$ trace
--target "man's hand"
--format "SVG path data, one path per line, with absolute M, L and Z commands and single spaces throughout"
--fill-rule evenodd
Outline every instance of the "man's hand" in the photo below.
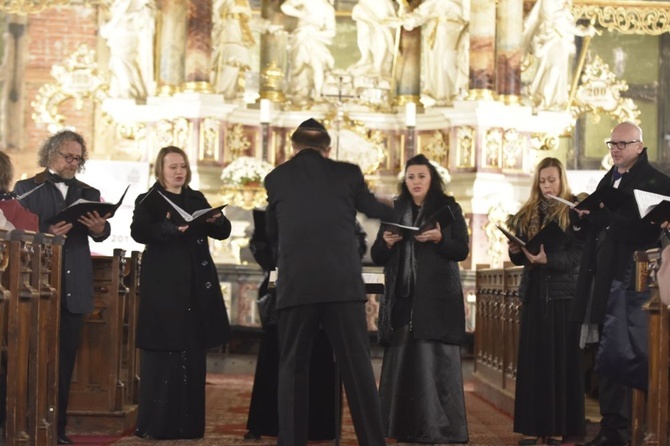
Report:
M 64 221 L 62 221 L 50 226 L 49 225 L 48 232 L 55 235 L 65 235 L 72 229 L 73 225 L 72 223 L 67 223 Z
M 93 211 L 85 214 L 78 218 L 78 221 L 88 228 L 89 231 L 92 236 L 99 236 L 103 234 L 105 229 L 105 225 L 107 220 L 111 215 L 111 213 L 106 214 L 102 218 L 97 211 Z

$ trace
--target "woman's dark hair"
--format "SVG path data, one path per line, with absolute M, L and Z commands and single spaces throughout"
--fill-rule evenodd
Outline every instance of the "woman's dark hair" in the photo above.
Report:
M 424 205 L 425 212 L 431 213 L 435 210 L 441 197 L 445 196 L 445 185 L 443 180 L 436 168 L 424 154 L 418 154 L 407 161 L 405 165 L 405 175 L 409 167 L 419 165 L 423 165 L 427 167 L 430 173 L 431 181 Z M 411 200 L 411 195 L 405 181 L 405 177 L 404 175 L 400 185 L 400 198 Z
M 4 151 L 0 151 L 0 193 L 5 193 L 9 192 L 10 188 L 13 178 L 14 174 L 14 170 L 13 165 L 10 158 Z
M 38 162 L 39 166 L 47 168 L 52 157 L 58 154 L 63 144 L 68 141 L 78 142 L 82 149 L 81 160 L 78 165 L 77 172 L 81 172 L 88 157 L 88 153 L 85 141 L 81 135 L 71 130 L 62 130 L 45 140 L 39 150 L 38 155 Z

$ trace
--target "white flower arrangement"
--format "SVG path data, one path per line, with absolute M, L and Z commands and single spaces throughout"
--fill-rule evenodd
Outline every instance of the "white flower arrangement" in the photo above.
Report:
M 275 166 L 256 158 L 245 156 L 240 156 L 222 170 L 221 178 L 225 185 L 244 186 L 251 184 L 262 184 L 265 177 Z
M 451 176 L 447 168 L 446 168 L 434 161 L 430 160 L 428 161 L 434 166 L 438 173 L 442 178 L 445 185 L 451 181 Z M 404 181 L 404 171 L 401 171 L 398 175 L 398 181 Z

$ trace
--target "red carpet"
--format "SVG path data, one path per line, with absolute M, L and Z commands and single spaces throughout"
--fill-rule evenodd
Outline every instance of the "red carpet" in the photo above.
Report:
M 105 446 L 114 445 L 133 446 L 154 445 L 213 445 L 222 446 L 233 445 L 268 446 L 276 444 L 276 438 L 264 438 L 260 440 L 244 440 L 243 436 L 246 432 L 246 420 L 253 379 L 251 375 L 231 375 L 209 374 L 207 380 L 207 424 L 205 438 L 200 440 L 189 440 L 167 441 L 146 440 L 131 436 L 121 438 L 110 436 L 72 436 L 76 445 Z M 471 385 L 466 381 L 466 404 L 471 446 L 516 446 L 521 436 L 512 432 L 512 419 L 499 411 L 473 393 Z M 345 405 L 341 446 L 357 446 L 356 440 L 347 406 Z M 313 442 L 312 445 L 332 445 L 334 441 L 328 442 Z M 596 425 L 589 425 L 590 435 L 595 435 Z M 394 444 L 394 440 L 389 440 L 389 444 Z
M 137 446 L 154 444 L 169 445 L 219 445 L 223 446 L 244 444 L 258 446 L 267 446 L 276 444 L 276 438 L 264 438 L 260 440 L 244 440 L 247 412 L 253 379 L 250 375 L 225 375 L 209 374 L 207 381 L 207 425 L 205 438 L 200 440 L 161 441 L 145 440 L 130 436 L 111 442 L 112 438 L 92 437 L 73 437 L 76 444 Z M 466 400 L 471 446 L 517 445 L 520 435 L 512 433 L 512 420 L 472 393 L 470 386 L 466 384 Z M 356 446 L 357 444 L 348 410 L 345 404 L 341 446 Z M 332 442 L 314 442 L 313 445 L 332 445 Z

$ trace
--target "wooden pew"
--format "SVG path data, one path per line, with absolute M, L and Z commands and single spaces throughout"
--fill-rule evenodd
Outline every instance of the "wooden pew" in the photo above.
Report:
M 648 360 L 649 372 L 648 390 L 646 394 L 636 389 L 633 395 L 631 446 L 665 446 L 669 445 L 668 436 L 669 429 L 668 422 L 668 417 L 670 390 L 669 382 L 670 338 L 670 319 L 668 309 L 660 300 L 656 274 L 660 265 L 660 249 L 635 252 L 636 268 L 636 289 L 641 292 L 648 288 L 650 293 L 650 300 L 645 304 L 645 308 L 649 313 L 649 356 Z
M 137 317 L 139 305 L 140 275 L 142 253 L 134 250 L 126 263 L 124 278 L 125 285 L 128 289 L 124 315 L 123 330 L 122 376 L 126 386 L 126 396 L 125 403 L 130 405 L 138 403 L 139 381 L 139 361 L 140 355 L 139 350 L 135 348 Z
M 476 322 L 474 380 L 475 392 L 508 414 L 513 414 L 517 356 L 519 337 L 519 312 L 520 304 L 518 288 L 523 267 L 509 266 L 493 269 L 486 266 L 478 266 L 476 276 L 477 301 L 476 306 Z
M 116 249 L 113 256 L 105 257 L 93 257 L 94 291 L 94 311 L 86 317 L 70 394 L 70 401 L 68 410 L 69 428 L 72 433 L 120 434 L 129 431 L 135 422 L 137 405 L 127 403 L 128 374 L 123 372 L 122 359 L 127 353 L 124 343 L 124 322 L 126 318 L 126 303 L 129 291 L 124 282 L 126 271 L 126 262 L 124 250 Z

